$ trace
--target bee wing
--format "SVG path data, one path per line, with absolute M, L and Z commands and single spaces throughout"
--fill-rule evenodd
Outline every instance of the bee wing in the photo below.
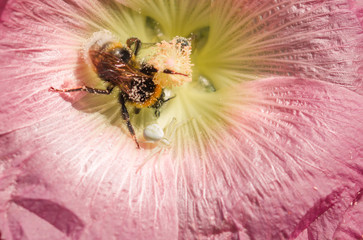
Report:
M 99 76 L 104 80 L 109 82 L 114 85 L 119 87 L 121 91 L 125 92 L 126 94 L 130 95 L 135 87 L 141 84 L 146 81 L 152 77 L 141 72 L 139 64 L 135 60 L 131 59 L 127 62 L 124 61 L 109 53 L 102 54 L 102 59 L 100 59 L 98 63 L 98 67 L 97 71 Z
M 131 65 L 126 64 L 121 68 L 119 68 L 119 74 L 116 81 L 118 86 L 119 86 L 120 90 L 130 95 L 132 90 L 134 86 L 146 81 L 148 79 L 151 77 L 141 72 L 138 68 L 134 67 Z

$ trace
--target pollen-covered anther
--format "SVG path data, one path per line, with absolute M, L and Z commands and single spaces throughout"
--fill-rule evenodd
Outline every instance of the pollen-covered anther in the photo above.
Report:
M 165 41 L 156 44 L 153 53 L 150 57 L 147 63 L 157 69 L 157 72 L 154 78 L 155 82 L 163 87 L 167 87 L 180 86 L 187 82 L 192 82 L 192 66 L 190 57 L 191 53 L 191 44 L 190 40 L 180 37 L 176 37 L 169 42 Z

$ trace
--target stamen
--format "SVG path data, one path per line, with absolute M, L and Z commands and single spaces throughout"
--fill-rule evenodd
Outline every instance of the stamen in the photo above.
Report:
M 158 84 L 162 86 L 163 88 L 167 87 L 180 86 L 186 82 L 192 82 L 192 70 L 191 68 L 193 65 L 190 60 L 191 50 L 191 44 L 190 40 L 183 38 L 179 37 L 175 37 L 172 41 L 168 42 L 167 41 L 163 41 L 155 46 L 152 54 L 147 61 L 147 63 L 157 69 L 158 71 L 155 75 L 154 81 Z

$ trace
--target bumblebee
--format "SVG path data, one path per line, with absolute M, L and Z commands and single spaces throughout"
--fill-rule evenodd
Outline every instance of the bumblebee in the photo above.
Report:
M 141 48 L 141 41 L 137 38 L 133 37 L 128 39 L 125 47 L 119 41 L 107 41 L 101 44 L 95 43 L 89 47 L 88 54 L 92 67 L 100 79 L 108 83 L 107 89 L 97 89 L 86 86 L 82 86 L 74 88 L 58 89 L 51 87 L 49 90 L 53 92 L 70 92 L 83 91 L 94 94 L 111 94 L 115 87 L 119 90 L 118 99 L 121 106 L 121 115 L 126 124 L 127 128 L 138 148 L 140 147 L 135 134 L 135 131 L 130 121 L 129 113 L 126 104 L 127 102 L 136 107 L 136 113 L 143 108 L 152 107 L 156 109 L 155 114 L 159 114 L 158 110 L 163 103 L 167 101 L 163 97 L 163 87 L 155 81 L 155 74 L 160 71 L 151 65 L 136 61 L 136 56 Z M 188 76 L 185 74 L 176 72 L 165 68 L 161 73 L 170 74 L 174 74 Z

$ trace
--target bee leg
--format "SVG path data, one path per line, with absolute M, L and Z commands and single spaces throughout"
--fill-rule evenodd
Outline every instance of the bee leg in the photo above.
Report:
M 160 116 L 160 111 L 158 107 L 156 110 L 155 108 L 154 114 L 156 117 L 157 118 L 161 117 Z
M 165 100 L 165 95 L 164 91 L 163 91 L 160 98 L 157 101 L 157 102 L 151 107 L 155 109 L 154 114 L 157 117 L 155 118 L 159 118 L 161 113 L 160 110 L 162 108 L 163 104 L 171 100 L 177 96 L 168 97 L 170 98 L 166 99 Z
M 152 107 L 155 108 L 154 115 L 158 118 L 159 118 L 161 113 L 160 110 L 163 105 L 163 104 L 176 97 L 177 96 L 172 96 L 174 97 L 171 97 L 165 100 L 160 99 L 159 102 L 158 102 Z
M 49 88 L 49 91 L 54 92 L 69 92 L 84 91 L 95 94 L 105 94 L 107 95 L 111 93 L 114 87 L 115 86 L 109 85 L 106 90 L 102 89 L 98 89 L 92 88 L 85 86 L 78 87 L 74 88 L 58 89 L 56 89 L 52 87 Z
M 177 96 L 173 96 L 167 99 L 163 100 L 163 103 L 167 102 L 175 98 Z
M 136 56 L 141 46 L 141 42 L 140 39 L 139 39 L 135 37 L 127 39 L 127 42 L 126 43 L 128 48 L 131 48 L 132 45 L 135 44 L 134 53 L 135 57 Z
M 125 119 L 127 127 L 132 137 L 136 144 L 138 149 L 140 148 L 138 141 L 137 141 L 134 129 L 130 121 L 130 119 L 128 111 L 125 104 L 126 103 L 125 98 L 126 98 L 122 92 L 119 95 L 119 101 L 121 105 L 121 114 L 124 121 Z
M 141 110 L 140 108 L 135 107 L 134 109 L 134 113 L 137 114 L 139 114 Z

